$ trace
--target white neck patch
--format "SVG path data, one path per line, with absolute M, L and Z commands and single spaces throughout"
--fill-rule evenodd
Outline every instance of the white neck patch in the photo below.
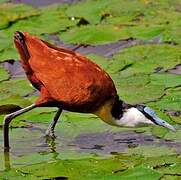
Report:
M 116 120 L 115 120 L 117 125 L 119 126 L 123 126 L 132 127 L 139 126 L 145 124 L 154 124 L 151 120 L 147 119 L 143 113 L 142 113 L 137 109 L 133 107 L 129 109 L 125 112 L 124 112 L 122 117 L 120 118 L 122 119 Z

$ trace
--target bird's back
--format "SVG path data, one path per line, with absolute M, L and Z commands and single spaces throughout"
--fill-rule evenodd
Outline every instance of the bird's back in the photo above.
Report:
M 72 51 L 61 48 L 56 47 L 35 37 L 25 33 L 27 49 L 30 55 L 29 64 L 34 74 L 37 78 L 42 84 L 48 92 L 50 94 L 51 98 L 63 105 L 64 109 L 75 111 L 86 112 L 91 111 L 102 103 L 106 100 L 112 97 L 115 97 L 117 93 L 113 82 L 109 75 L 97 65 L 85 57 L 79 54 Z

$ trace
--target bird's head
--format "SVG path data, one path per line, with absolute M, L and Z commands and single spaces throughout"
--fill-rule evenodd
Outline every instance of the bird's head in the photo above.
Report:
M 29 59 L 30 55 L 29 56 L 29 52 L 27 48 L 26 41 L 26 33 L 20 32 L 21 31 L 16 31 L 14 35 L 14 42 L 17 49 L 20 55 L 22 60 L 26 60 L 25 61 Z
M 163 120 L 157 116 L 156 112 L 147 106 L 142 104 L 133 105 L 127 104 L 120 100 L 113 103 L 112 101 L 107 101 L 96 113 L 102 120 L 111 125 L 125 127 L 139 127 L 147 125 L 156 125 L 164 127 L 173 131 L 175 131 L 175 128 L 167 122 Z

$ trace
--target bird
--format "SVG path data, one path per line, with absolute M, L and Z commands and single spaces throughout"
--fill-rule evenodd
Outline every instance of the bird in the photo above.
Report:
M 14 44 L 20 56 L 20 61 L 28 79 L 31 83 L 40 93 L 40 95 L 36 101 L 31 105 L 5 116 L 3 124 L 4 147 L 5 151 L 9 151 L 9 133 L 8 131 L 10 122 L 16 117 L 35 108 L 42 107 L 57 107 L 58 109 L 52 121 L 46 131 L 45 135 L 52 138 L 55 138 L 54 130 L 58 120 L 63 110 L 82 113 L 90 113 L 94 114 L 104 121 L 104 122 L 114 126 L 123 127 L 136 127 L 144 125 L 151 125 L 155 124 L 169 129 L 175 132 L 175 128 L 167 122 L 158 117 L 154 110 L 143 104 L 130 104 L 123 101 L 118 94 L 114 83 L 109 74 L 99 66 L 83 55 L 75 51 L 56 46 L 33 35 L 31 35 L 27 32 L 16 31 L 14 34 Z

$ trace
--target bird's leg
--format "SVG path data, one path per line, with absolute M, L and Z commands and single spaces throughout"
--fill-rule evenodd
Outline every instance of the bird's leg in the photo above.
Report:
M 37 105 L 33 104 L 29 106 L 24 108 L 12 113 L 5 116 L 3 123 L 3 127 L 4 143 L 4 151 L 8 152 L 9 150 L 9 125 L 13 118 L 14 118 L 20 115 L 33 109 L 37 107 L 35 106 Z
M 62 110 L 63 109 L 59 108 L 53 120 L 47 129 L 45 135 L 46 133 L 46 136 L 51 138 L 55 138 L 54 131 L 54 127 L 55 129 L 56 123 L 57 123 L 62 111 Z

